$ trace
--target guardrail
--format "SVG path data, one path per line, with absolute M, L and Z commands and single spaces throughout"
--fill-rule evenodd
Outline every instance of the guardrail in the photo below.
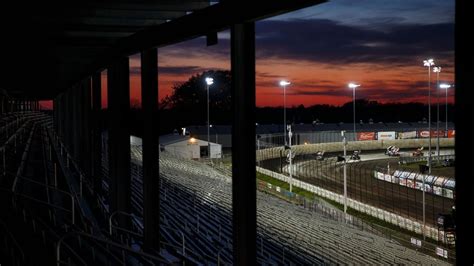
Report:
M 405 156 L 401 156 L 399 159 L 399 164 L 408 164 L 416 162 L 428 161 L 429 160 L 429 156 L 425 156 L 415 157 L 411 156 L 407 157 Z M 437 155 L 431 157 L 431 161 L 443 160 L 443 161 L 447 159 L 455 159 L 455 155 L 443 155 L 437 156 Z

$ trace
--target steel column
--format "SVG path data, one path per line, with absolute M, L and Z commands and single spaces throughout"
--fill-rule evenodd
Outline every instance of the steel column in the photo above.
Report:
M 94 187 L 95 191 L 100 191 L 101 185 L 101 178 L 102 158 L 101 131 L 102 133 L 100 120 L 101 110 L 101 76 L 100 72 L 96 72 L 92 77 L 92 114 L 91 118 L 92 120 L 92 160 L 93 164 L 92 168 L 92 172 Z
M 472 49 L 474 42 L 467 33 L 469 28 L 468 26 L 471 20 L 472 1 L 456 1 L 455 9 L 455 49 L 456 53 L 455 62 L 455 104 L 454 109 L 458 115 L 453 116 L 456 129 L 456 140 L 455 151 L 456 155 L 455 170 L 456 187 L 455 188 L 456 196 L 455 200 L 456 210 L 456 259 L 458 264 L 469 265 L 474 264 L 474 257 L 472 254 L 472 240 L 474 237 L 474 230 L 472 223 L 474 216 L 474 185 L 472 177 L 474 176 L 474 160 L 472 154 L 474 148 L 473 135 L 474 106 L 472 103 L 472 78 L 474 74 L 474 58 Z
M 143 156 L 143 209 L 144 231 L 144 240 L 145 248 L 150 249 L 159 249 L 159 194 L 159 185 L 160 179 L 159 175 L 158 152 L 158 123 L 155 119 L 158 114 L 158 78 L 157 55 L 157 48 L 141 52 L 141 72 L 142 94 L 142 105 L 144 120 L 144 128 L 142 148 Z
M 255 90 L 255 25 L 252 21 L 247 23 L 237 24 L 231 27 L 231 62 L 232 84 L 232 108 L 234 116 L 232 130 L 232 196 L 233 218 L 233 259 L 235 265 L 256 265 L 256 170 L 255 137 L 256 133 L 255 124 L 255 105 L 256 101 Z
M 109 118 L 108 142 L 109 172 L 110 184 L 109 188 L 110 198 L 110 213 L 117 211 L 121 211 L 127 213 L 131 213 L 131 188 L 130 165 L 130 135 L 129 114 L 130 106 L 129 83 L 129 61 L 128 57 L 123 57 L 117 59 L 108 69 L 108 108 Z M 130 217 L 123 215 L 118 218 L 119 226 L 126 228 L 130 228 Z

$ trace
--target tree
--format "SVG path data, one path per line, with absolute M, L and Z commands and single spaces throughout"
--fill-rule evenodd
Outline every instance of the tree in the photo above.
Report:
M 209 90 L 210 108 L 215 110 L 230 111 L 231 105 L 231 71 L 224 70 L 212 71 L 207 71 L 200 74 L 194 75 L 185 82 L 175 84 L 172 89 L 173 90 L 172 94 L 164 98 L 161 103 L 162 108 L 168 108 L 176 110 L 199 110 L 207 108 L 207 95 L 205 79 L 207 77 L 212 77 L 215 83 L 211 85 Z
M 207 121 L 207 95 L 205 77 L 213 77 L 214 83 L 209 88 L 209 97 L 210 119 L 210 124 L 230 124 L 232 120 L 231 108 L 232 104 L 231 97 L 231 71 L 217 70 L 219 71 L 207 71 L 200 74 L 194 75 L 185 82 L 174 84 L 172 94 L 166 97 L 161 101 L 160 128 L 163 132 L 177 128 L 194 125 L 205 125 Z

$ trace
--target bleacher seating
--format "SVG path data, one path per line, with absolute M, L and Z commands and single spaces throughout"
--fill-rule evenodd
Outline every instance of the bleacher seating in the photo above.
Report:
M 349 263 L 378 265 L 387 264 L 443 264 L 443 262 L 405 247 L 392 240 L 354 228 L 269 195 L 258 192 L 257 202 L 258 242 L 258 261 L 263 264 L 317 264 L 336 263 L 345 264 Z M 175 246 L 182 247 L 183 235 L 186 250 L 190 250 L 194 260 L 213 264 L 218 262 L 217 253 L 221 262 L 232 263 L 231 182 L 231 178 L 203 163 L 175 157 L 167 152 L 160 152 L 160 174 L 162 182 L 160 189 L 162 235 Z M 132 146 L 132 157 L 133 197 L 132 203 L 136 217 L 141 217 L 141 190 L 141 150 L 139 146 Z M 142 227 L 140 218 L 136 218 L 137 227 Z

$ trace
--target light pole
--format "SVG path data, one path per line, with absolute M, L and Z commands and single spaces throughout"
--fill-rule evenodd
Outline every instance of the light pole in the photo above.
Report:
M 208 157 L 211 162 L 212 162 L 211 158 L 211 154 L 210 135 L 210 129 L 209 110 L 209 86 L 213 84 L 213 78 L 207 77 L 205 79 L 207 86 L 207 130 L 208 128 L 207 132 L 208 150 Z
M 343 171 L 344 181 L 343 179 L 344 187 L 344 212 L 346 215 L 347 211 L 347 179 L 346 160 L 346 147 L 347 143 L 345 135 L 345 131 L 341 131 L 341 135 L 343 139 L 344 163 L 343 167 Z
M 451 85 L 447 84 L 441 84 L 438 86 L 442 89 L 445 89 L 445 111 L 446 109 L 445 116 L 445 127 L 446 137 L 448 137 L 448 92 L 447 92 Z
M 429 147 L 428 168 L 428 175 L 431 175 L 431 68 L 434 64 L 434 60 L 432 59 L 423 60 L 424 66 L 428 67 L 428 92 L 429 90 L 428 99 L 428 104 L 429 116 L 428 120 L 429 142 Z M 423 175 L 422 182 L 423 188 L 422 192 L 423 218 L 423 237 L 425 240 L 425 175 Z
M 278 84 L 283 87 L 284 97 L 284 131 L 284 145 L 288 144 L 287 143 L 286 134 L 287 127 L 286 126 L 286 86 L 291 84 L 290 82 L 283 80 Z
M 436 90 L 437 98 L 437 144 L 436 148 L 437 152 L 437 160 L 439 166 L 440 146 L 439 127 L 439 89 Z M 437 77 L 437 88 L 439 88 L 439 75 L 441 71 L 441 67 L 439 66 L 435 66 L 437 67 L 433 67 L 433 72 L 436 73 Z
M 348 85 L 349 89 L 350 87 L 353 91 L 353 127 L 354 137 L 357 141 L 356 130 L 356 125 L 355 104 L 355 89 L 360 86 L 360 84 L 350 83 Z
M 292 185 L 293 181 L 292 176 L 292 156 L 291 143 L 292 133 L 291 129 L 291 125 L 288 125 L 289 137 L 289 172 L 290 180 L 289 184 L 290 192 L 292 192 Z

